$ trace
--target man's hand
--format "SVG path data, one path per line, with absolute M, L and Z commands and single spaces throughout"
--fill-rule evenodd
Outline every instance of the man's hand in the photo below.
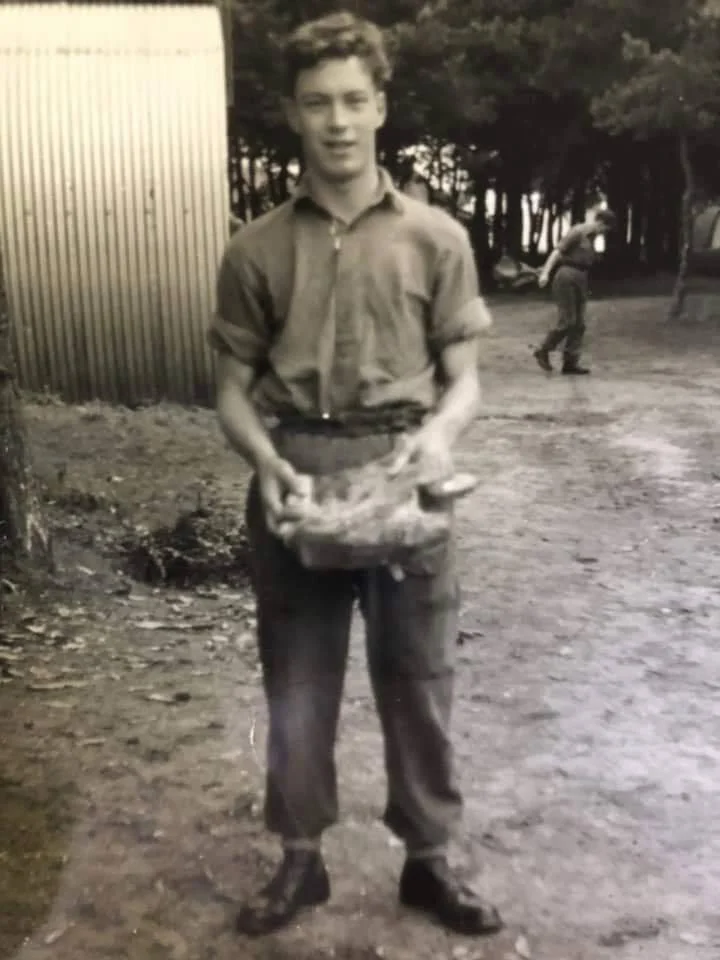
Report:
M 312 493 L 312 477 L 296 472 L 290 463 L 277 456 L 268 458 L 257 465 L 257 473 L 260 495 L 265 510 L 266 520 L 270 531 L 285 540 L 292 532 L 296 523 L 305 515 Z
M 549 281 L 549 274 L 543 271 L 539 274 L 538 279 L 538 287 L 542 288 L 546 287 Z
M 438 426 L 430 422 L 415 432 L 404 436 L 399 443 L 396 459 L 390 468 L 390 475 L 396 475 L 411 464 L 419 470 L 423 483 L 437 483 L 453 475 L 454 471 L 451 448 L 444 431 Z

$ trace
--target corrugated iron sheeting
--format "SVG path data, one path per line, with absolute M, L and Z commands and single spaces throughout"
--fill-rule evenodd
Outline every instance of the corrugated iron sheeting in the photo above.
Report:
M 164 398 L 183 403 L 205 402 L 212 393 L 212 360 L 204 335 L 214 304 L 216 271 L 228 233 L 227 137 L 223 34 L 216 7 L 26 5 L 0 5 L 0 228 L 21 384 L 27 389 L 51 391 L 72 402 L 98 398 L 127 404 Z

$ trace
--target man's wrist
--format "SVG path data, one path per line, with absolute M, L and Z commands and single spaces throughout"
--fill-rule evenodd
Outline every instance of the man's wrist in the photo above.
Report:
M 438 438 L 449 448 L 453 447 L 459 438 L 463 431 L 446 413 L 439 411 L 430 416 L 419 429 L 419 433 L 425 436 Z
M 273 446 L 260 448 L 251 453 L 251 465 L 256 473 L 265 472 L 270 470 L 281 461 L 281 458 Z

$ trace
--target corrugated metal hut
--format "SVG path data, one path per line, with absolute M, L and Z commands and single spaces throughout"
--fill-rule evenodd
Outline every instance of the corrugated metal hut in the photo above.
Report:
M 0 231 L 21 386 L 31 390 L 48 390 L 74 402 L 97 398 L 127 404 L 164 398 L 183 403 L 205 402 L 211 393 L 212 359 L 203 337 L 213 307 L 216 270 L 228 234 L 227 119 L 223 25 L 216 5 L 168 5 L 0 4 Z

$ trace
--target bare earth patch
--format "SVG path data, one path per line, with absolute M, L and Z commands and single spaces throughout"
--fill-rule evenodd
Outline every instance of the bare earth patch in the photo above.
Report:
M 378 822 L 384 791 L 381 743 L 365 672 L 361 633 L 354 644 L 339 749 L 344 821 L 326 840 L 335 893 L 330 905 L 279 936 L 248 943 L 232 933 L 233 908 L 272 869 L 276 848 L 263 833 L 261 818 L 265 721 L 254 646 L 252 601 L 241 581 L 179 591 L 142 586 L 118 571 L 117 538 L 131 526 L 173 522 L 180 512 L 201 505 L 241 513 L 248 472 L 220 441 L 212 412 L 163 406 L 132 412 L 94 404 L 78 409 L 48 402 L 27 408 L 36 465 L 54 526 L 61 569 L 56 587 L 24 606 L 17 597 L 0 631 L 0 956 L 22 960 L 203 960 L 309 958 L 416 960 L 531 957 L 537 960 L 716 960 L 720 955 L 720 647 L 720 344 L 711 321 L 673 331 L 663 324 L 665 301 L 635 299 L 594 304 L 590 345 L 595 374 L 581 381 L 543 375 L 532 363 L 531 348 L 552 318 L 547 304 L 502 304 L 483 359 L 486 406 L 463 447 L 458 466 L 481 476 L 480 488 L 459 504 L 466 588 L 454 731 L 467 808 L 456 858 L 506 915 L 508 932 L 483 944 L 450 937 L 398 908 L 394 891 L 403 855 Z

